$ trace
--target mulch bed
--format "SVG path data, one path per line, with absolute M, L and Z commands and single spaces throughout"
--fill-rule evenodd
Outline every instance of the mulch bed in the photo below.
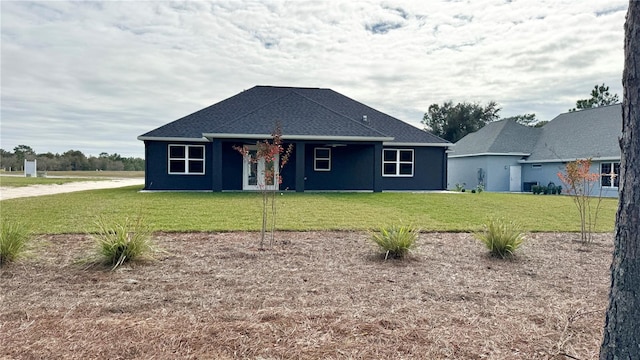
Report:
M 258 249 L 259 233 L 155 233 L 155 241 L 164 251 L 153 261 L 126 265 L 113 272 L 103 268 L 86 269 L 76 261 L 91 252 L 92 240 L 86 235 L 59 235 L 42 237 L 31 256 L 0 269 L 0 359 L 236 359 L 321 359 L 595 359 L 599 350 L 608 296 L 613 234 L 599 234 L 588 246 L 578 242 L 579 234 L 551 233 L 531 233 L 517 257 L 505 261 L 490 257 L 478 241 L 466 233 L 421 233 L 418 249 L 407 260 L 382 260 L 364 232 L 281 232 L 272 248 Z

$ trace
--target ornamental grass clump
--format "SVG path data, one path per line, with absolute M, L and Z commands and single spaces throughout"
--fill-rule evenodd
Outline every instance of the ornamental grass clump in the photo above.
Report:
M 97 257 L 91 264 L 97 264 L 101 263 L 110 266 L 112 271 L 124 263 L 136 260 L 152 259 L 154 254 L 157 250 L 151 239 L 151 230 L 144 222 L 140 216 L 134 219 L 127 217 L 120 221 L 115 221 L 109 222 L 103 219 L 99 219 L 96 223 L 98 229 L 97 233 L 93 236 L 96 243 Z
M 377 232 L 371 235 L 372 240 L 384 254 L 384 259 L 393 258 L 403 258 L 415 247 L 419 232 L 419 230 L 410 225 L 391 225 L 393 226 L 383 227 Z
M 474 234 L 476 238 L 482 242 L 489 250 L 492 255 L 502 258 L 513 256 L 515 251 L 521 246 L 524 240 L 524 235 L 517 224 L 512 221 L 507 221 L 503 219 L 492 219 L 485 226 L 483 231 Z
M 29 230 L 24 226 L 22 224 L 8 221 L 2 221 L 0 232 L 0 266 L 4 266 L 6 264 L 15 260 L 24 254 L 27 250 L 27 246 L 32 236 Z

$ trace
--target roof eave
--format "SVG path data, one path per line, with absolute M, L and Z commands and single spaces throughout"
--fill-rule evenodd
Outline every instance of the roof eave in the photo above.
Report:
M 530 153 L 513 153 L 515 152 L 507 153 L 497 153 L 487 152 L 485 153 L 474 153 L 470 154 L 450 155 L 447 157 L 452 158 L 473 157 L 484 156 L 530 156 Z
M 537 159 L 529 160 L 531 159 L 524 160 L 520 160 L 517 162 L 526 164 L 527 163 L 552 163 L 563 162 L 561 163 L 573 162 L 580 159 L 587 159 L 585 158 L 567 158 L 563 159 L 553 159 L 535 160 Z M 591 160 L 594 161 L 620 161 L 622 157 L 618 156 L 604 156 L 602 157 L 592 157 Z
M 378 137 L 356 136 L 326 136 L 304 135 L 282 135 L 282 140 L 308 140 L 331 141 L 352 141 L 375 142 L 393 141 L 394 137 Z M 271 134 L 240 134 L 218 133 L 203 133 L 203 136 L 209 139 L 217 138 L 228 139 L 253 139 L 258 140 L 269 139 L 274 136 Z
M 452 143 L 426 143 L 406 142 L 383 142 L 383 146 L 396 146 L 417 147 L 451 147 L 456 146 Z
M 206 138 L 202 137 L 200 138 L 178 137 L 164 137 L 144 136 L 138 136 L 137 139 L 143 141 L 175 141 L 196 142 L 210 142 L 210 140 Z

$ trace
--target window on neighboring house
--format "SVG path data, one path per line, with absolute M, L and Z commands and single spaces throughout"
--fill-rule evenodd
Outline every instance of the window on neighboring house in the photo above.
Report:
M 601 185 L 603 187 L 619 187 L 620 163 L 618 162 L 613 162 L 609 163 L 601 163 L 600 167 Z
M 395 176 L 402 177 L 412 177 L 414 168 L 414 149 L 383 149 L 383 176 L 391 177 Z
M 314 148 L 314 171 L 331 171 L 331 148 Z
M 204 145 L 169 145 L 169 174 L 192 174 L 201 175 L 205 173 L 204 166 L 205 150 Z

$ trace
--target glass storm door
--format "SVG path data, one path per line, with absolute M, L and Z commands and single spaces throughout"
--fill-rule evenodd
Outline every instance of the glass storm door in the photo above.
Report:
M 257 150 L 250 147 L 246 157 L 243 158 L 243 190 L 273 190 L 278 189 L 278 177 L 277 168 L 273 165 L 279 163 L 279 156 L 276 156 L 275 161 L 265 161 L 265 159 L 260 159 L 256 160 Z

